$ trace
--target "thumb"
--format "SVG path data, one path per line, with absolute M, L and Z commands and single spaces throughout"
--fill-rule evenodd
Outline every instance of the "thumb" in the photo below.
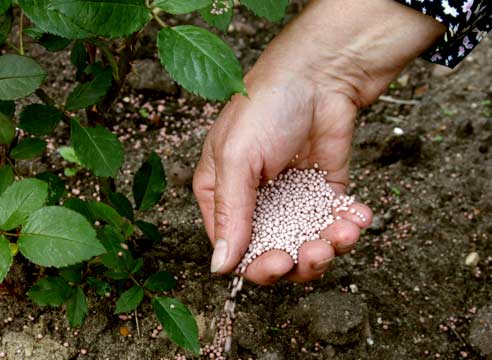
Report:
M 214 223 L 215 246 L 211 264 L 211 272 L 226 273 L 233 271 L 241 260 L 247 249 L 250 242 L 253 216 L 256 202 L 256 189 L 259 184 L 260 170 L 255 171 L 248 161 L 237 156 L 224 158 L 216 164 L 216 169 L 214 203 Z

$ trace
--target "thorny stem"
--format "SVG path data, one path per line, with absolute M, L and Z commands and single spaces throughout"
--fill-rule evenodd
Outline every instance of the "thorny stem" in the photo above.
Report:
M 24 17 L 24 13 L 22 10 L 20 14 L 19 37 L 19 53 L 20 55 L 24 55 L 23 35 L 23 29 Z

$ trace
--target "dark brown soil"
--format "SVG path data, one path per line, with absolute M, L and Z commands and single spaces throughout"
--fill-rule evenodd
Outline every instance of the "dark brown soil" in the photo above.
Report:
M 474 51 L 455 72 L 449 73 L 419 59 L 408 67 L 388 91 L 389 101 L 380 101 L 360 113 L 355 139 L 350 190 L 373 208 L 375 215 L 374 225 L 365 232 L 352 253 L 336 260 L 336 266 L 319 281 L 300 285 L 283 282 L 267 289 L 246 283 L 237 305 L 238 316 L 231 359 L 478 359 L 486 359 L 485 351 L 492 348 L 492 331 L 470 334 L 491 318 L 484 310 L 492 301 L 492 41 L 489 37 Z M 221 309 L 228 294 L 228 279 L 211 276 L 208 270 L 211 251 L 190 186 L 191 172 L 197 160 L 207 128 L 217 114 L 215 104 L 209 104 L 184 92 L 172 95 L 128 88 L 125 92 L 126 99 L 115 107 L 114 117 L 120 135 L 128 127 L 137 131 L 124 140 L 127 147 L 126 162 L 119 183 L 124 192 L 129 192 L 129 181 L 143 159 L 153 149 L 162 154 L 171 182 L 158 210 L 145 215 L 145 219 L 158 223 L 164 235 L 161 243 L 150 245 L 136 239 L 135 247 L 146 258 L 145 273 L 167 269 L 179 276 L 179 287 L 173 294 L 187 304 L 197 317 L 204 344 L 211 339 L 210 322 Z M 17 296 L 0 287 L 0 351 L 6 351 L 9 359 L 173 359 L 175 354 L 184 353 L 161 334 L 156 340 L 149 335 L 158 324 L 147 303 L 140 309 L 138 337 L 134 318 L 123 322 L 113 312 L 116 295 L 106 300 L 90 295 L 90 313 L 84 326 L 76 332 L 68 329 L 63 309 L 39 308 L 22 294 L 40 277 L 40 270 L 25 263 L 19 257 L 8 280 Z M 264 46 L 278 29 L 242 12 L 235 18 L 234 29 L 225 36 L 236 50 L 246 68 L 250 67 Z M 65 51 L 51 55 L 31 45 L 31 51 L 52 74 L 43 88 L 54 95 L 62 98 L 67 92 L 61 87 L 72 74 Z M 83 173 L 67 182 L 89 197 L 95 191 Z M 148 58 L 150 43 L 156 31 L 146 31 L 139 55 Z M 464 260 L 472 252 L 478 253 L 479 263 L 468 267 Z M 57 169 L 63 165 L 54 152 L 46 160 Z M 393 99 L 418 100 L 416 104 L 406 105 L 394 104 Z M 37 163 L 26 165 L 26 171 L 40 170 L 47 165 Z M 128 326 L 132 337 L 122 337 L 119 332 L 120 326 Z M 145 103 L 150 103 L 150 117 L 138 112 Z M 156 111 L 160 99 L 165 99 L 165 111 Z M 61 128 L 62 143 L 67 141 L 66 129 Z M 395 135 L 395 128 L 401 128 L 403 135 Z M 87 355 L 80 355 L 80 349 L 87 349 Z

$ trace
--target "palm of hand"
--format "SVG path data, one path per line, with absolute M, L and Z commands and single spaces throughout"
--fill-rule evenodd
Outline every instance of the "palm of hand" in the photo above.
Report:
M 251 217 L 254 206 L 257 186 L 264 181 L 274 178 L 288 167 L 308 168 L 317 163 L 321 169 L 328 171 L 327 179 L 337 193 L 343 193 L 348 176 L 351 142 L 356 106 L 342 94 L 320 90 L 308 81 L 302 82 L 277 81 L 275 87 L 261 87 L 264 82 L 252 80 L 249 98 L 237 96 L 224 110 L 207 137 L 202 157 L 195 176 L 195 190 L 203 215 L 208 234 L 211 239 L 228 239 L 235 244 L 230 254 L 231 262 L 219 272 L 227 272 L 233 269 L 244 253 L 248 245 L 251 232 Z M 299 262 L 296 266 L 288 254 L 279 250 L 272 250 L 262 255 L 250 264 L 245 274 L 246 278 L 260 284 L 270 284 L 283 277 L 296 281 L 307 281 L 320 277 L 327 268 L 329 260 L 337 254 L 350 250 L 358 238 L 360 227 L 370 224 L 371 211 L 363 204 L 354 204 L 355 208 L 366 215 L 366 222 L 350 214 L 340 214 L 342 218 L 322 233 L 323 238 L 329 240 L 331 244 L 322 240 L 307 242 L 300 248 Z

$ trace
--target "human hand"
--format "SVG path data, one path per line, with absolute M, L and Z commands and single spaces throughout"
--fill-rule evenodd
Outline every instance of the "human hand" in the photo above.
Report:
M 397 34 L 396 38 L 388 40 L 384 28 L 396 24 L 366 24 L 361 28 L 360 22 L 352 15 L 367 12 L 381 15 L 381 11 L 400 12 L 402 22 L 415 22 L 434 31 L 434 21 L 389 0 L 377 0 L 368 5 L 353 1 L 339 3 L 335 1 L 313 1 L 306 11 L 276 38 L 245 78 L 249 97 L 236 95 L 224 109 L 207 137 L 194 179 L 194 190 L 202 212 L 207 232 L 215 247 L 211 271 L 222 273 L 233 271 L 248 247 L 251 235 L 252 215 L 255 207 L 256 189 L 261 183 L 274 178 L 287 167 L 310 168 L 317 162 L 319 168 L 328 172 L 326 179 L 337 193 L 343 193 L 347 182 L 352 135 L 357 108 L 374 101 L 406 63 L 426 48 L 418 40 L 408 39 L 418 45 L 411 52 L 405 49 L 398 51 L 394 46 L 405 35 Z M 300 248 L 299 261 L 296 266 L 288 254 L 279 250 L 272 250 L 260 256 L 248 266 L 245 277 L 259 284 L 270 284 L 283 277 L 296 281 L 308 281 L 321 276 L 334 256 L 351 250 L 359 236 L 360 228 L 370 225 L 372 213 L 367 206 L 357 203 L 352 206 L 364 215 L 365 220 L 347 212 L 338 214 L 343 218 L 321 233 L 322 238 L 330 240 L 331 244 L 321 240 L 307 242 Z M 345 29 L 343 33 L 330 32 L 328 28 Z

